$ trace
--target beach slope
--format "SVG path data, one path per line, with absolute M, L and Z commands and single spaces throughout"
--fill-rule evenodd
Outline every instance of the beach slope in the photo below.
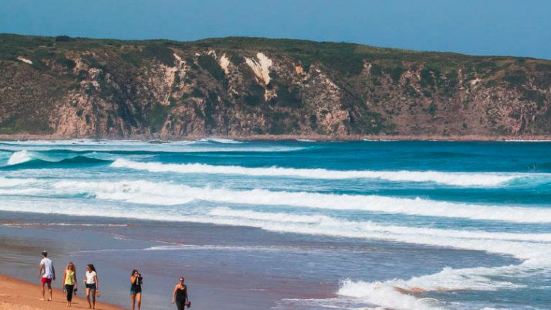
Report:
M 65 295 L 61 289 L 54 289 L 54 294 L 53 301 L 40 301 L 40 286 L 6 276 L 0 275 L 0 310 L 15 309 L 24 310 L 47 309 L 55 310 L 60 309 L 67 309 Z M 72 309 L 88 309 L 88 305 L 85 299 L 79 297 L 73 299 Z M 96 309 L 100 310 L 108 310 L 123 309 L 116 306 L 103 303 L 96 304 Z

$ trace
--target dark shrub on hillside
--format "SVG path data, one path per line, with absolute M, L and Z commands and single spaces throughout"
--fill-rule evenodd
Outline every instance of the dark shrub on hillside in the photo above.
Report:
M 174 66 L 174 60 L 173 51 L 169 48 L 163 45 L 159 44 L 152 44 L 147 46 L 143 49 L 143 53 L 145 57 L 152 58 L 157 60 L 163 64 L 170 66 Z
M 56 62 L 61 65 L 64 66 L 69 70 L 71 70 L 75 68 L 76 67 L 76 63 L 73 60 L 69 59 L 68 59 L 62 56 L 58 56 L 56 59 Z
M 69 36 L 65 35 L 60 35 L 62 36 L 56 36 L 55 38 L 55 42 L 68 42 L 74 40 L 74 39 Z
M 221 81 L 225 79 L 225 74 L 221 67 L 220 67 L 218 63 L 212 56 L 208 55 L 202 55 L 198 58 L 198 62 L 201 67 L 207 71 L 217 80 Z
M 153 132 L 157 132 L 161 130 L 164 123 L 167 117 L 169 111 L 169 107 L 161 105 L 162 104 L 154 104 L 149 115 L 149 123 Z
M 420 73 L 421 81 L 420 81 L 422 86 L 425 87 L 429 86 L 433 86 L 435 81 L 430 70 L 426 68 L 423 68 Z
M 525 72 L 520 70 L 517 70 L 505 76 L 504 79 L 510 84 L 515 86 L 519 86 L 525 83 L 526 83 L 527 79 Z
M 264 88 L 261 86 L 257 84 L 252 84 L 249 88 L 249 92 L 244 98 L 246 104 L 251 106 L 255 106 L 260 104 L 264 102 Z
M 302 104 L 302 102 L 299 88 L 293 87 L 288 88 L 283 86 L 277 90 L 277 94 L 276 103 L 281 106 L 292 107 L 300 107 Z
M 401 66 L 394 66 L 390 71 L 390 75 L 394 82 L 398 82 L 400 80 L 402 73 L 406 70 Z

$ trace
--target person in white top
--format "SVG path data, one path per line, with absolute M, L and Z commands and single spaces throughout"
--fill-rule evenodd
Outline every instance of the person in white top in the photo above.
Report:
M 51 301 L 53 298 L 51 282 L 56 280 L 55 271 L 52 260 L 47 257 L 48 255 L 47 251 L 42 251 L 42 259 L 39 266 L 39 273 L 41 281 L 42 300 L 46 300 L 45 297 L 45 286 L 47 285 L 49 293 L 48 301 Z
M 95 268 L 93 264 L 87 264 L 87 270 L 85 274 L 84 282 L 86 289 L 86 295 L 88 303 L 90 308 L 95 309 L 96 299 L 97 292 L 99 291 L 99 280 Z

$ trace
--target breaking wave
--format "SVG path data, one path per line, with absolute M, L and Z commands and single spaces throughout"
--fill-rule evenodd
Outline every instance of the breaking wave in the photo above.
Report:
M 522 261 L 518 264 L 498 267 L 452 268 L 447 267 L 438 273 L 410 278 L 406 280 L 398 279 L 370 282 L 347 279 L 343 280 L 337 293 L 340 297 L 361 299 L 364 303 L 396 309 L 441 309 L 444 304 L 434 299 L 415 296 L 430 291 L 455 291 L 464 290 L 495 291 L 505 289 L 514 289 L 527 287 L 524 283 L 515 281 L 515 277 L 536 276 L 546 273 L 547 268 L 551 267 L 551 256 L 547 250 L 551 243 L 551 234 L 491 232 L 467 230 L 457 230 L 422 228 L 374 224 L 370 222 L 356 222 L 344 221 L 322 216 L 295 216 L 283 213 L 266 213 L 236 210 L 225 208 L 216 208 L 210 212 L 216 222 L 216 216 L 228 217 L 228 221 L 240 219 L 249 225 L 272 231 L 359 238 L 376 239 L 442 247 L 484 251 L 491 253 L 510 255 Z M 344 301 L 336 299 L 324 301 L 328 305 Z M 315 304 L 316 299 L 307 301 Z M 506 278 L 499 277 L 507 274 Z M 322 299 L 318 303 L 325 303 Z
M 551 244 L 551 234 L 491 232 L 467 230 L 449 230 L 373 224 L 369 222 L 352 222 L 319 215 L 308 216 L 273 212 L 267 213 L 226 208 L 214 208 L 206 215 L 178 215 L 178 213 L 138 212 L 130 213 L 122 208 L 102 207 L 92 205 L 85 207 L 78 205 L 57 209 L 62 213 L 77 215 L 88 215 L 118 217 L 135 217 L 144 219 L 181 221 L 255 227 L 270 231 L 354 238 L 375 239 L 424 245 L 483 251 L 500 254 L 510 255 L 522 261 L 518 264 L 499 267 L 445 268 L 438 273 L 403 279 L 370 282 L 347 279 L 343 280 L 337 294 L 346 298 L 356 298 L 372 304 L 395 309 L 423 309 L 440 308 L 440 302 L 433 299 L 419 298 L 414 295 L 430 291 L 476 290 L 487 291 L 521 288 L 526 284 L 516 281 L 514 277 L 535 276 L 548 271 L 551 266 L 551 260 L 548 249 Z M 221 248 L 215 246 L 209 250 L 271 251 L 271 248 L 262 249 L 225 247 Z M 149 248 L 149 250 L 186 250 L 186 245 Z M 36 213 L 35 206 L 18 204 L 13 206 L 21 211 L 28 208 Z M 41 209 L 41 212 L 50 212 L 55 206 L 48 206 L 48 209 Z M 196 248 L 192 245 L 188 250 Z
M 9 158 L 7 162 L 7 165 L 15 165 L 19 164 L 33 160 L 33 156 L 28 151 L 24 150 L 20 151 L 18 151 L 12 154 Z
M 159 183 L 144 181 L 100 182 L 86 181 L 60 181 L 53 184 L 55 190 L 74 194 L 79 193 L 92 195 L 97 199 L 121 201 L 139 204 L 164 205 L 180 205 L 195 201 L 205 201 L 253 205 L 288 206 L 317 209 L 344 210 L 353 210 L 394 214 L 451 218 L 461 218 L 479 220 L 502 221 L 520 223 L 551 223 L 551 209 L 534 207 L 494 206 L 447 202 L 422 199 L 400 198 L 371 195 L 347 195 L 300 192 L 272 191 L 259 189 L 249 190 L 236 190 L 196 187 L 167 183 Z
M 205 139 L 196 140 L 199 142 L 210 142 L 224 144 L 238 144 L 242 143 L 241 141 L 233 140 L 234 139 L 218 138 L 203 138 Z
M 128 218 L 169 222 L 182 222 L 249 227 L 272 232 L 310 235 L 312 240 L 355 238 L 345 241 L 354 245 L 370 239 L 403 244 L 481 251 L 509 257 L 505 266 L 485 268 L 494 261 L 480 263 L 469 261 L 470 268 L 443 268 L 420 275 L 376 281 L 362 273 L 346 272 L 333 298 L 302 300 L 312 306 L 308 309 L 380 307 L 395 309 L 463 308 L 456 300 L 463 298 L 462 293 L 450 299 L 445 291 L 479 290 L 483 299 L 493 291 L 509 291 L 503 294 L 520 294 L 546 284 L 551 278 L 551 232 L 546 224 L 551 223 L 551 208 L 547 199 L 551 176 L 548 159 L 540 155 L 521 160 L 515 165 L 488 165 L 488 169 L 519 172 L 462 172 L 395 170 L 388 168 L 446 170 L 445 164 L 450 161 L 450 169 L 460 169 L 475 161 L 476 152 L 452 152 L 438 148 L 437 152 L 418 152 L 411 156 L 416 161 L 418 153 L 430 159 L 427 164 L 413 165 L 373 164 L 374 169 L 388 169 L 392 171 L 364 170 L 330 170 L 334 161 L 350 158 L 355 154 L 332 157 L 318 164 L 326 169 L 308 169 L 277 167 L 250 167 L 266 160 L 257 154 L 248 162 L 246 152 L 270 152 L 309 149 L 324 151 L 325 145 L 269 144 L 210 139 L 183 142 L 89 141 L 0 143 L 2 154 L 0 172 L 0 210 L 18 212 L 56 213 L 77 216 L 120 218 L 115 224 L 95 224 L 84 219 L 80 223 L 60 222 L 41 224 L 32 222 L 4 223 L 3 226 L 86 227 L 124 227 L 133 223 L 123 219 Z M 237 189 L 204 187 L 205 178 L 193 179 L 191 174 L 239 175 L 225 184 L 247 187 L 252 183 L 247 177 L 285 177 L 317 180 L 366 179 L 390 181 L 397 191 L 383 191 L 403 193 L 411 185 L 398 182 L 420 182 L 424 193 L 432 198 L 405 198 L 363 194 L 341 194 L 328 182 L 308 182 L 308 188 L 325 192 L 287 191 L 284 185 L 304 182 L 291 179 L 270 188 L 279 180 L 271 179 L 261 186 L 269 189 Z M 294 251 L 308 253 L 319 248 L 308 249 L 308 243 L 289 246 L 241 245 L 223 245 L 170 244 L 145 249 L 149 251 Z M 146 160 L 178 160 L 184 158 L 200 162 L 205 154 L 175 154 L 191 152 L 244 152 L 239 154 L 209 154 L 205 160 L 227 161 L 238 162 L 243 166 L 150 162 Z M 91 167 L 106 165 L 94 171 L 22 170 L 34 168 Z M 473 191 L 478 195 L 488 195 L 495 205 L 470 202 Z M 297 164 L 294 157 L 282 156 L 271 163 L 284 166 Z M 494 151 L 476 158 L 482 160 L 473 169 L 492 162 Z M 464 187 L 469 187 L 462 202 L 431 200 L 437 198 L 454 199 L 464 191 Z M 156 175 L 123 169 L 129 169 L 159 173 L 179 173 L 185 175 Z M 368 183 L 370 193 L 378 191 L 377 184 Z M 530 202 L 524 206 L 512 205 L 511 201 Z M 453 259 L 453 253 L 443 252 L 442 258 Z M 372 251 L 367 247 L 354 247 L 354 251 Z M 428 292 L 440 292 L 432 295 L 443 301 L 426 297 Z M 362 169 L 352 162 L 347 169 Z M 187 185 L 167 182 L 182 179 Z M 515 194 L 527 198 L 509 199 Z M 434 184 L 454 187 L 441 189 Z M 155 157 L 160 152 L 175 152 Z M 407 195 L 417 194 L 414 190 L 408 190 Z
M 489 186 L 489 187 L 502 185 L 514 180 L 527 177 L 548 176 L 546 173 L 536 174 L 507 173 L 455 172 L 423 171 L 394 171 L 346 170 L 309 169 L 287 168 L 278 167 L 256 168 L 237 166 L 221 166 L 195 163 L 189 164 L 168 164 L 156 162 L 140 162 L 123 159 L 117 159 L 112 163 L 112 167 L 132 169 L 153 172 L 209 174 L 228 174 L 254 176 L 291 177 L 314 179 L 378 179 L 396 182 L 430 182 L 455 186 Z
M 290 152 L 303 150 L 309 148 L 308 146 L 299 146 L 277 145 L 262 143 L 251 143 L 229 139 L 213 138 L 208 138 L 195 141 L 152 141 L 148 142 L 127 140 L 125 141 L 94 140 L 74 140 L 52 141 L 20 141 L 14 142 L 0 141 L 0 150 L 16 152 L 24 150 L 30 152 L 62 151 L 83 152 L 91 152 L 96 151 L 101 152 L 130 153 L 134 152 L 161 153 L 170 153 L 177 152 L 181 153 L 222 152 Z
M 24 150 L 22 151 L 18 151 L 13 153 L 8 160 L 4 168 L 14 169 L 15 168 L 41 168 L 54 166 L 73 165 L 79 165 L 79 169 L 82 165 L 108 163 L 113 161 L 79 155 L 69 154 L 65 157 L 59 158 L 52 158 L 39 153 Z

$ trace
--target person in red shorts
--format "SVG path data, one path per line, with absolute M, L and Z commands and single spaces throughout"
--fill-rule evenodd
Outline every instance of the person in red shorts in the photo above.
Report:
M 48 301 L 51 301 L 53 299 L 51 282 L 56 280 L 55 269 L 53 265 L 52 260 L 47 257 L 48 253 L 44 250 L 42 253 L 42 259 L 39 266 L 39 272 L 41 281 L 42 300 L 46 300 L 45 297 L 45 286 L 48 285 L 49 296 Z

